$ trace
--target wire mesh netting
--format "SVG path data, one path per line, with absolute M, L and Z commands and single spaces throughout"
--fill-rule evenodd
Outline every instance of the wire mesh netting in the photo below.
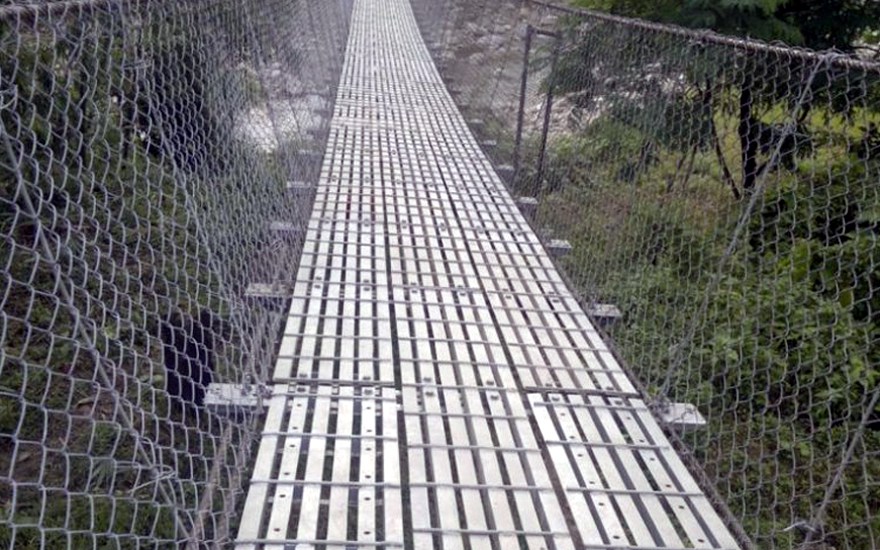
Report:
M 832 52 L 818 53 L 530 2 L 445 1 L 414 1 L 418 20 L 447 85 L 544 239 L 556 251 L 572 247 L 557 263 L 652 399 L 656 411 L 680 437 L 706 479 L 742 525 L 751 545 L 761 548 L 873 548 L 880 545 L 880 266 L 880 64 Z M 695 405 L 704 423 L 690 416 L 679 404 Z
M 96 0 L 0 5 L 0 358 L 0 547 L 94 548 L 173 547 L 177 541 L 214 545 L 231 539 L 260 428 L 259 403 L 283 316 L 283 305 L 270 298 L 250 298 L 248 285 L 270 290 L 293 275 L 319 163 L 347 37 L 351 0 L 242 2 L 238 0 L 170 1 Z
M 352 0 L 194 1 L 80 0 L 0 5 L 0 355 L 0 546 L 81 548 L 225 544 L 234 532 L 259 429 L 262 392 L 285 310 L 278 300 L 296 265 L 342 61 Z M 764 548 L 870 548 L 880 546 L 880 267 L 880 66 L 836 53 L 818 53 L 519 1 L 413 0 L 413 6 L 438 66 L 460 107 L 548 244 L 563 252 L 557 262 L 676 435 L 696 470 L 744 528 L 743 545 Z M 701 415 L 678 416 L 681 404 L 692 404 Z

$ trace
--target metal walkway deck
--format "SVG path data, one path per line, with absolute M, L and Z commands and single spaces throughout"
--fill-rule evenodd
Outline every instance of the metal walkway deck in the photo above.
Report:
M 507 193 L 443 85 L 420 36 L 407 0 L 355 0 L 347 54 L 314 206 L 274 379 L 274 388 L 237 542 L 239 548 L 355 548 L 400 547 L 425 549 L 736 548 L 736 544 L 554 268 L 553 263 Z

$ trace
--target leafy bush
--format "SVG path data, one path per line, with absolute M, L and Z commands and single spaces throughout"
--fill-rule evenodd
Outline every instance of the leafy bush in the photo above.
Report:
M 624 321 L 610 330 L 617 347 L 640 377 L 655 392 L 670 374 L 669 398 L 696 404 L 710 423 L 701 433 L 685 434 L 706 469 L 760 547 L 795 547 L 804 536 L 796 530 L 785 530 L 792 522 L 810 520 L 831 482 L 866 407 L 868 397 L 880 381 L 880 230 L 879 159 L 866 159 L 856 146 L 842 156 L 813 154 L 792 171 L 777 171 L 729 257 L 724 256 L 744 207 L 719 186 L 720 172 L 701 167 L 716 160 L 712 151 L 698 152 L 689 186 L 669 188 L 663 183 L 673 169 L 678 147 L 657 146 L 655 163 L 644 166 L 635 180 L 623 183 L 614 176 L 638 152 L 642 140 L 656 140 L 611 115 L 593 124 L 589 137 L 568 136 L 551 151 L 551 173 L 565 174 L 564 185 L 547 191 L 540 218 L 573 243 L 573 253 L 562 261 L 571 278 L 593 299 L 617 304 L 625 314 Z M 880 501 L 880 466 L 871 457 L 880 442 L 880 410 L 874 410 L 857 463 L 846 469 L 839 492 L 825 511 L 825 545 L 854 548 L 872 547 L 880 522 L 872 512 Z M 835 141 L 815 139 L 816 147 L 836 147 Z M 861 523 L 870 529 L 844 529 Z

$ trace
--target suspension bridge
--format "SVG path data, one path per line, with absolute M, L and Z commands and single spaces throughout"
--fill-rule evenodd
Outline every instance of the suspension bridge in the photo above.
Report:
M 272 395 L 237 539 L 239 548 L 350 548 L 387 547 L 462 549 L 738 548 L 734 538 L 682 462 L 638 392 L 554 267 L 553 260 L 517 207 L 447 91 L 424 44 L 407 0 L 357 0 L 312 212 L 272 382 Z
M 846 54 L 799 49 L 528 0 L 43 0 L 0 5 L 0 548 L 234 548 L 238 550 L 520 550 L 853 549 L 880 547 L 880 300 L 880 110 L 880 66 L 870 44 Z

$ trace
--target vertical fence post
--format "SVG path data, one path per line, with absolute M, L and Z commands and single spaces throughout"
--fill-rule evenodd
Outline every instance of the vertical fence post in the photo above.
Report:
M 522 136 L 524 123 L 526 92 L 527 94 L 528 68 L 532 35 L 534 30 L 531 25 L 527 25 L 524 40 L 524 49 L 519 102 L 514 150 L 513 157 L 513 177 L 515 182 L 519 173 L 521 161 L 521 156 Z
M 555 42 L 553 51 L 550 71 L 548 88 L 546 96 L 540 148 L 539 156 L 537 165 L 536 184 L 537 185 L 536 196 L 542 185 L 547 144 L 551 114 L 553 102 L 553 95 L 555 88 L 557 61 L 560 53 L 562 37 L 558 34 L 543 31 L 539 31 L 539 33 L 549 37 L 555 37 Z

